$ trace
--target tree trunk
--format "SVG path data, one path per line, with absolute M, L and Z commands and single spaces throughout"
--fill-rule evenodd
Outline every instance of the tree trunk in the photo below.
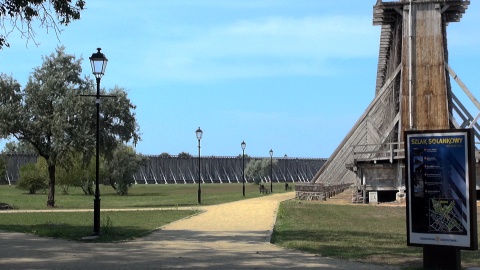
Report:
M 47 161 L 48 166 L 49 182 L 48 192 L 47 207 L 55 207 L 55 199 L 54 201 L 55 193 L 55 165 L 51 164 Z

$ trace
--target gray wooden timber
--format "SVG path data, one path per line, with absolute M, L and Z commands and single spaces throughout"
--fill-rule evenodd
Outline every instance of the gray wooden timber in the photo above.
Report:
M 354 172 L 346 168 L 346 164 L 350 164 L 354 163 L 353 151 L 366 152 L 379 151 L 382 147 L 380 139 L 384 138 L 384 142 L 395 142 L 397 130 L 391 128 L 391 124 L 397 117 L 398 109 L 394 110 L 398 105 L 398 95 L 394 94 L 397 78 L 400 72 L 400 65 L 393 72 L 388 79 L 386 84 L 380 89 L 379 93 L 344 139 L 331 156 L 326 163 L 314 177 L 311 182 L 333 184 L 356 183 L 356 176 Z M 368 153 L 364 158 L 371 157 Z M 354 147 L 360 146 L 359 150 L 352 147 Z
M 395 163 L 399 167 L 391 170 L 395 175 L 386 176 L 388 165 L 382 167 L 383 172 L 371 176 L 370 188 L 375 191 L 375 185 L 381 182 L 384 189 L 388 184 L 384 181 L 390 177 L 392 190 L 401 189 L 398 179 L 403 166 L 404 151 L 403 140 L 404 131 L 410 129 L 437 129 L 474 127 L 476 135 L 476 141 L 480 141 L 479 131 L 480 126 L 475 122 L 480 118 L 480 114 L 470 114 L 451 91 L 450 76 L 456 81 L 475 106 L 480 109 L 477 101 L 468 89 L 448 65 L 448 57 L 446 29 L 449 22 L 459 22 L 471 1 L 435 0 L 414 0 L 384 1 L 378 0 L 373 9 L 373 25 L 381 25 L 380 43 L 375 92 L 376 96 L 324 165 L 311 180 L 312 183 L 330 185 L 353 183 L 364 187 L 370 182 L 368 178 L 374 167 L 366 165 L 369 172 L 360 170 L 357 165 L 379 163 Z M 409 14 L 413 14 L 411 28 L 409 22 Z M 409 77 L 409 68 L 412 67 L 412 76 Z M 413 46 L 410 59 L 409 46 Z M 411 77 L 413 87 L 409 88 Z M 410 111 L 413 118 L 410 122 Z M 409 109 L 411 103 L 413 110 Z
M 0 184 L 13 184 L 17 182 L 20 167 L 26 164 L 30 163 L 34 163 L 38 160 L 36 155 L 24 154 L 13 155 L 7 154 L 9 155 L 5 155 L 6 162 L 5 175 L 5 181 L 0 180 Z
M 147 162 L 133 175 L 136 184 L 181 184 L 198 183 L 198 157 L 186 158 L 180 158 L 176 156 L 167 157 L 157 156 L 147 156 Z M 242 182 L 242 157 L 211 157 L 201 157 L 201 179 L 202 183 L 237 183 Z M 277 166 L 273 168 L 273 182 L 308 182 L 326 161 L 324 158 L 296 158 L 273 158 L 277 160 Z M 7 164 L 5 181 L 0 181 L 0 184 L 15 184 L 18 178 L 20 167 L 25 164 L 36 162 L 38 156 L 32 155 L 17 154 L 15 155 L 6 155 Z M 270 159 L 270 157 L 245 158 L 245 167 L 250 160 L 266 159 Z M 251 182 L 255 180 L 245 177 L 247 182 Z M 270 181 L 270 177 L 261 180 Z
M 351 184 L 345 184 L 325 185 L 321 184 L 303 183 L 298 183 L 295 185 L 296 199 L 303 200 L 325 200 L 339 194 L 349 188 Z
M 136 184 L 187 184 L 198 183 L 198 157 L 184 158 L 179 158 L 174 156 L 169 158 L 157 156 L 148 156 L 148 161 L 134 176 Z M 201 165 L 200 175 L 201 183 L 239 183 L 243 181 L 242 174 L 242 157 L 217 157 L 201 157 L 200 167 Z M 326 161 L 326 159 L 320 158 L 315 159 L 311 158 L 273 158 L 277 160 L 277 165 L 273 169 L 273 182 L 308 182 Z M 271 157 L 253 157 L 245 159 L 245 167 L 250 160 L 268 159 Z M 246 182 L 252 182 L 256 179 L 246 177 Z M 261 181 L 270 181 L 270 176 L 268 176 Z

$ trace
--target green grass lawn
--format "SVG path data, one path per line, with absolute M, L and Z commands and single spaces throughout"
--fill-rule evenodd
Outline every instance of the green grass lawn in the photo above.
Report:
M 0 213 L 0 230 L 11 231 L 72 240 L 79 240 L 93 233 L 93 196 L 87 196 L 78 188 L 70 188 L 69 194 L 61 194 L 59 188 L 55 197 L 56 209 L 91 209 L 91 212 L 83 212 L 13 213 Z M 110 186 L 101 186 L 101 209 L 144 208 L 178 207 L 185 206 L 196 206 L 198 201 L 197 197 L 198 185 L 136 185 L 131 188 L 127 196 L 118 196 Z M 104 242 L 121 241 L 143 236 L 162 226 L 171 222 L 197 213 L 197 211 L 185 210 L 151 210 L 149 211 L 110 211 L 101 213 L 101 237 L 95 241 Z M 211 205 L 268 195 L 260 194 L 257 185 L 246 183 L 246 196 L 243 198 L 242 184 L 202 184 L 202 205 Z M 46 207 L 47 196 L 45 192 L 32 195 L 22 190 L 17 189 L 13 186 L 0 186 L 0 203 L 6 203 L 19 210 L 39 210 L 52 209 Z M 284 192 L 283 184 L 274 184 L 274 193 Z
M 406 247 L 406 215 L 404 207 L 393 207 L 365 205 L 337 205 L 318 202 L 299 202 L 291 201 L 282 203 L 277 216 L 277 220 L 272 238 L 272 242 L 283 247 L 301 250 L 329 257 L 373 263 L 398 265 L 406 267 L 405 269 L 417 269 L 422 266 L 422 247 Z M 462 261 L 463 266 L 480 265 L 480 251 L 461 251 Z
M 134 185 L 129 191 L 129 195 L 124 196 L 120 196 L 116 194 L 112 187 L 100 185 L 101 205 L 101 209 L 136 208 L 169 207 L 197 205 L 197 197 L 198 185 L 191 184 L 161 185 L 145 185 Z M 202 205 L 212 205 L 261 196 L 266 196 L 259 193 L 258 186 L 251 183 L 246 183 L 246 196 L 243 198 L 242 189 L 242 184 L 202 184 Z M 13 186 L 0 186 L 0 203 L 6 203 L 12 206 L 16 209 L 50 209 L 46 207 L 47 195 L 46 191 L 41 191 L 36 194 L 30 195 L 25 191 L 17 189 Z M 92 209 L 94 197 L 85 195 L 80 188 L 69 188 L 69 194 L 62 194 L 61 189 L 57 187 L 55 197 L 56 209 Z M 284 192 L 284 186 L 280 183 L 274 183 L 273 187 L 274 193 Z
M 81 241 L 83 237 L 91 235 L 93 231 L 93 212 L 49 212 L 47 213 L 28 213 L 0 214 L 0 230 L 19 232 L 41 236 L 59 238 L 70 240 Z M 169 210 L 165 211 L 132 211 L 124 212 L 118 211 L 101 213 L 101 237 L 95 240 L 97 242 L 107 242 L 122 241 L 144 236 L 158 228 L 173 221 L 195 214 L 197 211 L 182 210 Z
M 338 205 L 321 202 L 289 201 L 281 204 L 272 238 L 273 243 L 288 248 L 301 250 L 329 257 L 374 263 L 399 265 L 407 269 L 421 269 L 422 261 L 422 249 L 418 247 L 406 247 L 406 233 L 405 208 L 367 205 Z M 93 233 L 93 212 L 45 213 L 19 213 L 10 214 L 0 212 L 0 230 L 13 231 L 51 237 L 55 237 L 72 240 L 78 240 Z M 197 206 L 197 185 L 135 185 L 127 196 L 117 196 L 110 186 L 101 186 L 101 209 L 173 207 L 180 206 Z M 152 210 L 148 211 L 125 211 L 101 212 L 101 227 L 102 237 L 96 240 L 102 242 L 123 241 L 143 236 L 168 223 L 197 213 L 189 210 Z M 46 209 L 46 193 L 31 195 L 10 186 L 0 186 L 0 202 L 7 203 L 19 209 Z M 202 188 L 203 205 L 211 205 L 244 199 L 241 184 L 204 184 Z M 57 209 L 93 209 L 93 196 L 86 196 L 78 189 L 71 189 L 68 195 L 56 194 Z M 462 263 L 463 267 L 480 265 L 480 251 L 462 251 Z M 246 184 L 246 198 L 265 196 L 259 193 L 258 186 Z M 274 193 L 284 192 L 282 184 L 274 184 Z

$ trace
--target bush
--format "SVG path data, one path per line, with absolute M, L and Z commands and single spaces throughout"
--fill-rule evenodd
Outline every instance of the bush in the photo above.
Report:
M 120 195 L 127 195 L 129 188 L 133 185 L 134 181 L 133 174 L 140 169 L 140 167 L 144 165 L 146 161 L 145 157 L 141 155 L 136 153 L 132 147 L 124 145 L 120 145 L 115 151 L 112 158 L 106 161 L 105 167 L 105 171 L 107 178 L 111 185 L 116 191 Z
M 178 154 L 177 157 L 180 158 L 189 159 L 187 158 L 192 158 L 192 155 L 186 152 L 182 152 Z
M 35 194 L 39 190 L 44 190 L 48 188 L 48 179 L 45 168 L 41 168 L 41 164 L 37 162 L 37 164 L 30 163 L 23 165 L 20 169 L 20 173 L 18 181 L 16 187 L 23 190 L 28 190 L 30 194 Z
M 275 159 L 272 160 L 268 159 L 261 159 L 257 160 L 250 160 L 247 165 L 245 171 L 246 178 L 247 177 L 252 178 L 254 179 L 254 183 L 258 185 L 261 181 L 262 179 L 269 178 L 270 174 L 271 166 L 272 164 L 274 169 L 277 165 L 278 161 Z
M 164 158 L 171 158 L 171 155 L 169 153 L 165 152 L 164 152 L 160 154 L 159 157 Z
M 95 158 L 92 158 L 87 162 L 82 155 L 78 153 L 74 153 L 69 164 L 63 164 L 57 169 L 56 176 L 56 184 L 62 187 L 62 191 L 64 194 L 68 194 L 68 188 L 72 186 L 81 188 L 85 195 L 94 195 L 94 182 L 96 177 L 96 173 Z M 103 179 L 103 157 L 100 160 L 100 178 Z

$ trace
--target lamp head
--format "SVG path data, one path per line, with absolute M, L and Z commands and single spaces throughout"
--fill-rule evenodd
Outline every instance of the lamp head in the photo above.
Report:
M 91 63 L 92 71 L 92 72 L 96 78 L 100 78 L 104 75 L 108 60 L 102 52 L 101 54 L 101 48 L 97 48 L 98 52 L 91 54 L 93 55 L 89 58 Z
M 200 126 L 196 131 L 196 136 L 199 141 L 202 139 L 203 132 L 200 128 Z

